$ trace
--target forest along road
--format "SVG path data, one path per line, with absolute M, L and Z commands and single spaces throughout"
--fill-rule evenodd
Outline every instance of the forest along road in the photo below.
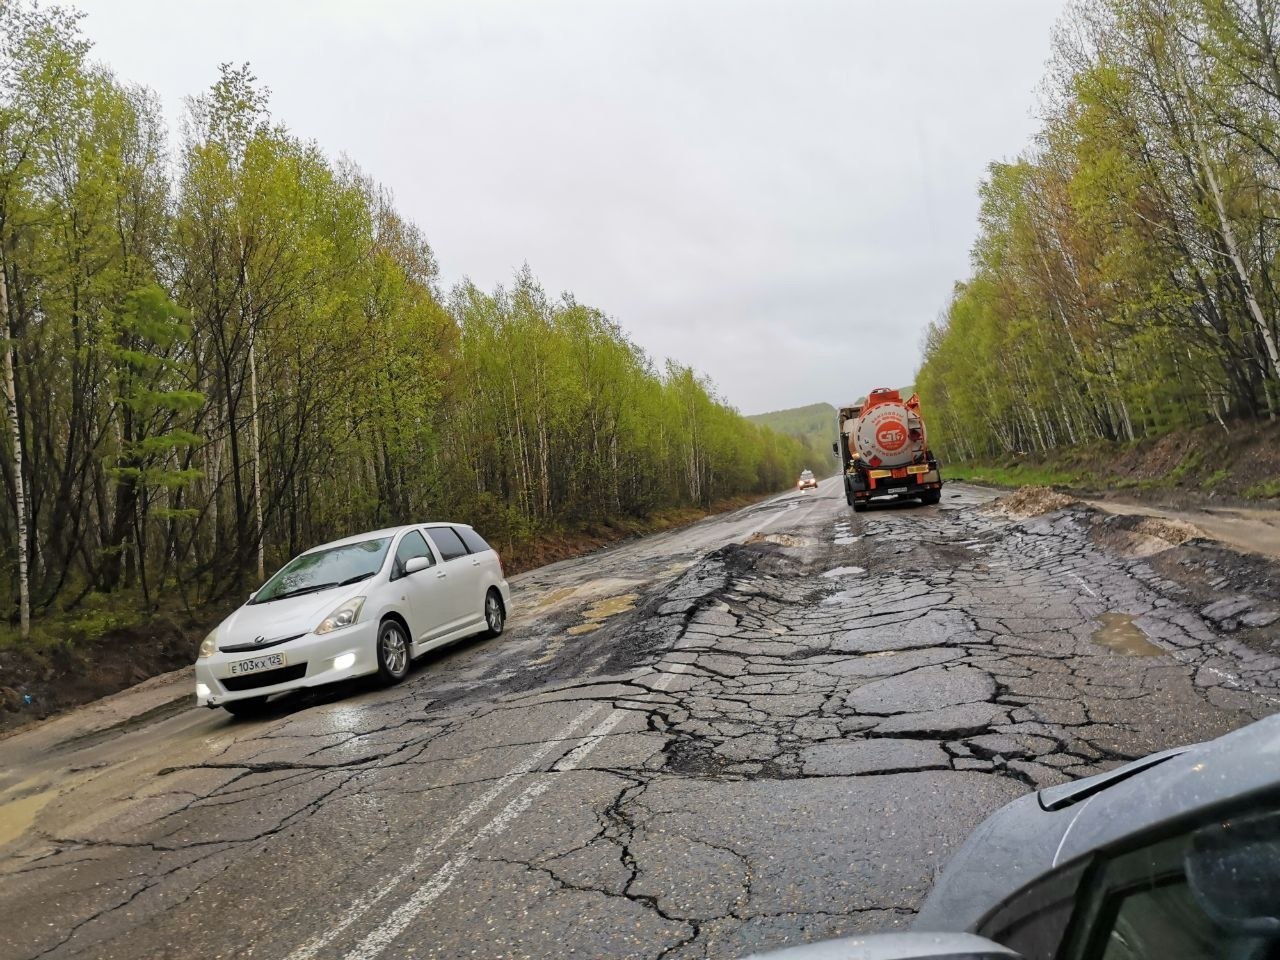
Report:
M 906 924 L 949 854 L 985 815 L 1020 794 L 1172 745 L 1214 737 L 1280 708 L 1273 569 L 1198 540 L 1160 550 L 1115 518 L 1078 506 L 1019 521 L 991 510 L 991 493 L 953 483 L 938 508 L 900 507 L 853 514 L 834 479 L 814 493 L 784 495 L 746 509 L 514 578 L 514 613 L 508 634 L 427 657 L 400 687 L 360 684 L 287 702 L 266 719 L 237 723 L 218 710 L 166 709 L 59 740 L 51 723 L 0 741 L 0 852 L 0 957 L 260 957 L 292 960 L 391 957 L 733 957 L 766 947 Z

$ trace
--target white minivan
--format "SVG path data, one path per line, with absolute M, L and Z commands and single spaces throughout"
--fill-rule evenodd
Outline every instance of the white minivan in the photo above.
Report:
M 260 710 L 270 695 L 378 672 L 388 684 L 405 678 L 414 655 L 480 631 L 497 637 L 505 625 L 510 595 L 499 555 L 467 524 L 431 523 L 399 527 L 361 534 L 313 548 L 290 561 L 202 641 L 195 668 L 197 702 L 242 716 Z

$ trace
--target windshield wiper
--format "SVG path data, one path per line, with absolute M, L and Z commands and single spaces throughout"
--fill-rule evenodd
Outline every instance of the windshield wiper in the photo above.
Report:
M 275 595 L 262 602 L 268 602 L 295 597 L 301 595 L 312 593 L 344 585 L 339 582 L 331 582 L 322 584 L 299 588 L 298 589 Z
M 376 571 L 372 571 L 348 578 L 342 581 L 332 582 L 304 587 L 276 595 L 259 602 L 270 602 L 342 586 L 350 585 L 372 577 Z

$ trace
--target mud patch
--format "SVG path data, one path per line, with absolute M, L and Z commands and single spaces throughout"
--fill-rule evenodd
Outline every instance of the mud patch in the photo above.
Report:
M 1152 642 L 1142 628 L 1135 623 L 1133 615 L 1117 613 L 1104 613 L 1097 618 L 1102 625 L 1093 632 L 1091 639 L 1094 643 L 1104 647 L 1117 654 L 1130 657 L 1150 657 L 1166 655 L 1166 651 Z
M 1077 501 L 1070 497 L 1043 486 L 1025 486 L 1007 496 L 996 499 L 982 509 L 988 512 L 1001 514 L 1014 519 L 1025 519 L 1068 507 Z

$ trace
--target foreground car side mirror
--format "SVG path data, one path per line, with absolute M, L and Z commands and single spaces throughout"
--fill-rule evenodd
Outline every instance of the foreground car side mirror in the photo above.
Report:
M 833 453 L 838 454 L 840 453 L 839 446 L 839 442 L 833 442 L 832 447 Z
M 409 558 L 405 563 L 403 569 L 406 576 L 428 568 L 431 564 L 428 558 L 420 556 Z
M 1020 955 L 988 939 L 967 933 L 931 933 L 901 932 L 838 939 L 754 955 L 745 960 L 1021 960 Z

